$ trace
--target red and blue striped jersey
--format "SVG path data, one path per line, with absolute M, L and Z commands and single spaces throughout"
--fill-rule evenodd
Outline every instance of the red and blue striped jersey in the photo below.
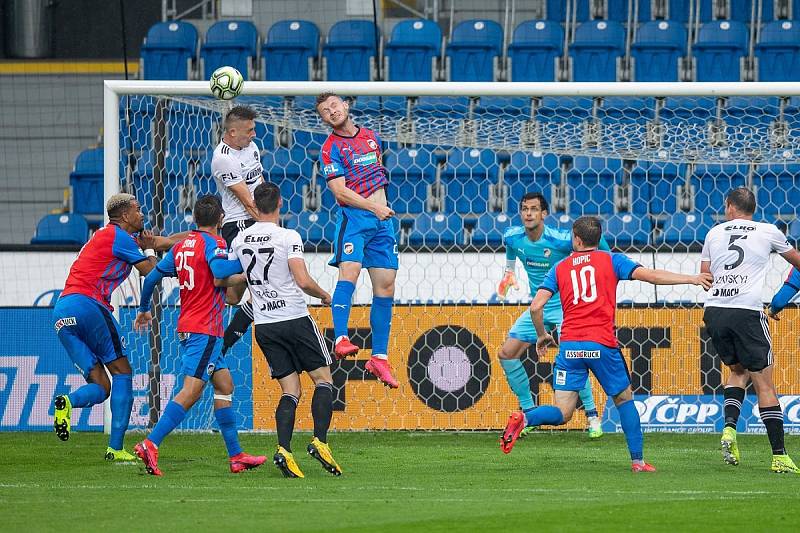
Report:
M 135 237 L 112 222 L 94 233 L 90 240 L 83 247 L 71 268 L 61 295 L 80 294 L 90 297 L 113 311 L 110 301 L 113 292 L 130 274 L 133 265 L 147 259 L 140 248 Z
M 344 176 L 346 187 L 366 198 L 377 190 L 385 187 L 388 183 L 387 173 L 381 162 L 381 140 L 377 134 L 370 129 L 359 127 L 355 137 L 346 137 L 333 133 L 329 135 L 322 147 L 320 156 L 322 171 L 327 181 Z
M 550 269 L 540 288 L 559 294 L 564 315 L 560 336 L 560 341 L 592 341 L 613 348 L 618 347 L 615 324 L 616 296 L 618 281 L 631 279 L 632 272 L 641 266 L 622 254 L 596 251 L 574 252 Z
M 183 333 L 196 333 L 219 337 L 224 336 L 223 315 L 226 288 L 214 286 L 214 276 L 209 265 L 214 258 L 228 259 L 227 243 L 219 236 L 215 236 L 203 231 L 193 230 L 182 240 L 175 244 L 155 267 L 165 276 L 176 276 L 179 284 L 181 304 L 177 331 Z

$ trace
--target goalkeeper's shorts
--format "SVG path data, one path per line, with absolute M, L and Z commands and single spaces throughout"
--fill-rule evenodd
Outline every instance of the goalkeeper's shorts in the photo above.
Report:
M 523 342 L 535 344 L 538 337 L 533 323 L 529 309 L 526 309 L 519 317 L 509 332 L 508 336 Z M 558 313 L 545 311 L 544 319 L 546 331 L 558 330 L 560 332 L 562 317 L 560 309 Z
M 372 213 L 362 209 L 340 206 L 337 218 L 337 223 L 335 239 L 333 245 L 333 258 L 329 261 L 330 266 L 338 267 L 339 263 L 348 261 L 359 263 L 365 268 L 384 268 L 398 270 L 397 229 L 396 220 L 392 218 L 381 221 Z

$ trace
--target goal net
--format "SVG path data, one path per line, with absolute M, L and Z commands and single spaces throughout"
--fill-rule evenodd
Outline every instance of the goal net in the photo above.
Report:
M 247 82 L 242 96 L 231 102 L 212 99 L 204 82 L 107 82 L 105 113 L 106 196 L 120 190 L 136 194 L 148 218 L 148 226 L 167 234 L 192 228 L 191 209 L 196 197 L 217 191 L 211 172 L 211 153 L 221 137 L 221 118 L 232 105 L 249 105 L 258 112 L 256 141 L 266 180 L 279 184 L 284 199 L 281 224 L 301 232 L 312 277 L 332 292 L 338 272 L 328 265 L 338 209 L 319 168 L 320 149 L 329 132 L 314 110 L 315 95 L 329 89 L 348 99 L 355 124 L 375 130 L 383 141 L 383 163 L 389 176 L 387 195 L 396 215 L 400 254 L 389 360 L 402 386 L 388 391 L 364 370 L 372 342 L 369 325 L 370 284 L 365 272 L 357 285 L 350 325 L 351 339 L 363 348 L 356 359 L 334 363 L 335 410 L 333 429 L 434 429 L 463 430 L 500 428 L 517 404 L 496 357 L 509 331 L 532 298 L 523 260 L 516 263 L 520 288 L 501 303 L 495 291 L 506 264 L 503 232 L 519 224 L 519 201 L 526 192 L 541 192 L 550 204 L 546 224 L 566 230 L 579 215 L 599 215 L 608 244 L 646 266 L 688 273 L 698 271 L 700 249 L 707 230 L 723 217 L 724 197 L 731 188 L 745 186 L 757 192 L 757 219 L 775 223 L 794 240 L 800 232 L 795 213 L 800 200 L 800 137 L 798 129 L 799 84 L 490 84 L 290 83 Z M 657 287 L 637 282 L 620 283 L 617 334 L 628 362 L 645 430 L 720 431 L 725 370 L 702 328 L 703 292 L 692 286 Z M 152 424 L 178 386 L 180 364 L 175 327 L 179 305 L 177 286 L 166 281 L 155 308 L 158 324 L 148 335 L 128 334 L 127 341 L 143 396 L 132 417 L 135 425 Z M 272 431 L 275 406 L 280 394 L 261 353 L 246 336 L 227 357 L 236 382 L 235 405 L 243 428 Z M 794 348 L 798 313 L 790 308 L 773 328 L 777 386 L 787 403 L 800 392 L 800 368 Z M 540 359 L 531 348 L 523 358 L 536 404 L 552 402 L 551 378 L 555 349 Z M 130 331 L 140 282 L 134 275 L 119 293 L 121 323 Z M 182 427 L 203 430 L 213 425 L 210 390 Z M 767 303 L 789 270 L 787 263 L 775 256 L 763 297 Z M 315 305 L 311 311 L 330 345 L 333 341 L 330 309 Z M 595 397 L 608 431 L 618 423 L 600 387 L 594 382 Z M 298 410 L 298 428 L 311 428 L 309 401 Z M 742 415 L 754 430 L 764 430 L 748 403 Z M 586 427 L 581 410 L 567 427 Z M 800 430 L 800 418 L 788 421 L 788 430 Z

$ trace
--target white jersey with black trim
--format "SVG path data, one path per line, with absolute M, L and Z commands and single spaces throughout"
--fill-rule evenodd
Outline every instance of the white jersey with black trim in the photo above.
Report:
M 257 145 L 252 141 L 246 148 L 239 150 L 232 147 L 224 142 L 220 142 L 214 151 L 211 166 L 212 174 L 215 180 L 222 199 L 222 206 L 225 214 L 223 222 L 239 221 L 252 218 L 236 196 L 229 190 L 230 186 L 242 182 L 246 183 L 251 195 L 256 187 L 263 181 L 263 170 Z
M 305 296 L 296 283 L 288 265 L 288 259 L 303 258 L 303 245 L 300 235 L 296 231 L 282 228 L 272 222 L 257 222 L 251 226 L 239 232 L 232 244 L 232 253 L 240 262 L 245 274 L 252 299 L 255 324 L 274 323 L 298 318 L 309 315 Z
M 718 225 L 710 230 L 705 240 L 701 255 L 701 261 L 710 261 L 710 271 L 714 278 L 713 284 L 707 295 L 705 307 L 718 307 L 747 309 L 759 311 L 763 310 L 762 294 L 769 265 L 769 256 L 773 251 L 781 254 L 793 249 L 784 235 L 775 225 L 742 219 L 735 219 Z

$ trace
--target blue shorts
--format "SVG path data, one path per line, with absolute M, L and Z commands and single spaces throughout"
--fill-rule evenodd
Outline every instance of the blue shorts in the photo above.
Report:
M 227 368 L 222 350 L 223 338 L 219 337 L 195 333 L 179 333 L 182 363 L 181 373 L 185 376 L 209 381 L 215 371 Z
M 595 342 L 585 341 L 563 341 L 560 345 L 553 371 L 553 390 L 580 391 L 585 387 L 589 369 L 593 373 L 607 395 L 613 397 L 625 390 L 631 384 L 627 365 L 619 348 L 611 348 Z
M 124 339 L 119 323 L 110 311 L 100 303 L 87 296 L 79 294 L 70 294 L 59 298 L 53 311 L 54 326 L 60 341 L 66 350 L 73 363 L 86 379 L 93 368 L 99 364 L 105 365 L 117 359 L 127 356 Z
M 509 332 L 508 336 L 526 343 L 535 344 L 538 338 L 534 327 L 529 309 L 526 309 L 518 318 Z M 544 319 L 544 324 L 547 331 L 551 331 L 555 329 L 560 330 L 562 319 L 562 313 L 551 313 L 545 312 Z
M 397 232 L 396 221 L 392 218 L 381 221 L 372 213 L 362 209 L 340 206 L 337 218 L 336 237 L 333 244 L 333 257 L 329 262 L 330 266 L 338 267 L 339 263 L 349 261 L 359 263 L 365 268 L 384 268 L 398 270 Z

